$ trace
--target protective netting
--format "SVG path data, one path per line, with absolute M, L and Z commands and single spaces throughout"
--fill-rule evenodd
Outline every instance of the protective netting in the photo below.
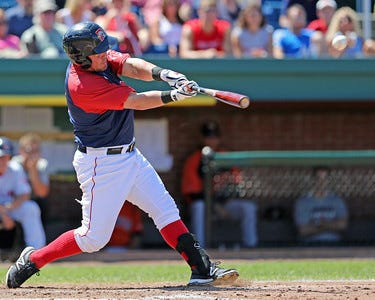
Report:
M 231 197 L 282 197 L 295 197 L 308 191 L 312 188 L 313 182 L 313 176 L 311 168 L 304 167 L 300 168 L 292 167 L 266 167 L 262 168 L 258 167 L 244 167 L 233 171 L 216 172 L 213 178 L 215 192 L 218 196 Z M 330 172 L 327 185 L 330 190 L 334 191 L 339 195 L 351 197 L 355 196 L 364 197 L 375 195 L 375 168 L 348 167 L 344 168 L 333 168 Z
M 299 197 L 309 192 L 313 187 L 314 182 L 313 173 L 313 167 L 286 167 L 288 166 L 256 167 L 247 166 L 228 170 L 215 171 L 213 177 L 213 198 L 219 198 L 223 199 L 234 198 L 248 198 L 258 202 L 261 207 L 273 204 L 280 204 L 283 206 L 291 208 L 295 200 Z M 375 166 L 346 166 L 344 167 L 331 167 L 330 174 L 327 179 L 327 188 L 344 199 L 348 205 L 353 206 L 352 215 L 365 215 L 371 213 L 367 210 L 370 206 L 375 208 Z

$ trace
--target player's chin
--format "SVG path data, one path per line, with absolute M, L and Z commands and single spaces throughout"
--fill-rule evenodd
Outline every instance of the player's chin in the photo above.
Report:
M 108 65 L 107 63 L 102 63 L 104 64 L 99 64 L 97 65 L 98 66 L 92 67 L 93 71 L 98 72 L 105 71 L 107 69 Z

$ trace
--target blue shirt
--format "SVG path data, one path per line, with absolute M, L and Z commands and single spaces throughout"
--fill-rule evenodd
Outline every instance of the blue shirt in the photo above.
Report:
M 22 33 L 32 26 L 33 24 L 33 15 L 26 15 L 25 11 L 24 10 L 21 6 L 18 6 L 10 8 L 6 11 L 6 15 L 8 22 L 8 33 L 11 34 L 21 37 Z
M 311 57 L 312 55 L 310 47 L 310 42 L 313 31 L 305 28 L 301 30 L 299 35 L 293 34 L 289 29 L 281 28 L 283 29 L 278 29 L 274 31 L 273 36 L 273 43 L 274 47 L 278 47 L 281 48 L 286 57 L 298 58 Z

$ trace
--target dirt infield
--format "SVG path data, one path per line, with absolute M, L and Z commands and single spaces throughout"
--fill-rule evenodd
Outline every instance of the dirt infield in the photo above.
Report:
M 258 281 L 246 280 L 240 277 L 232 286 L 202 287 L 187 287 L 184 282 L 178 283 L 174 282 L 158 283 L 143 283 L 136 282 L 132 283 L 110 284 L 53 284 L 37 285 L 26 282 L 20 289 L 6 289 L 3 284 L 0 285 L 0 299 L 138 299 L 152 300 L 173 299 L 202 299 L 206 300 L 243 299 L 328 299 L 338 300 L 345 299 L 360 300 L 375 299 L 375 280 L 357 281 Z M 244 259 L 271 258 L 277 259 L 294 257 L 307 258 L 330 258 L 334 257 L 349 258 L 374 258 L 375 248 L 348 248 L 344 249 L 298 249 L 261 250 L 242 252 L 214 252 L 214 256 L 221 259 L 240 258 Z M 170 259 L 181 259 L 171 251 L 140 251 L 142 252 L 127 253 L 117 257 L 112 255 L 107 256 L 100 253 L 80 256 L 69 261 L 85 261 L 86 264 L 116 260 L 125 261 L 142 261 L 146 263 L 153 263 L 148 257 L 165 259 L 170 255 Z M 161 261 L 156 258 L 155 263 Z
M 174 283 L 169 284 L 167 283 L 163 286 L 151 284 L 146 284 L 100 285 L 91 286 L 85 285 L 50 285 L 34 287 L 25 286 L 21 288 L 12 290 L 2 287 L 0 290 L 0 299 L 40 298 L 47 299 L 61 299 L 65 298 L 74 299 L 143 299 L 151 300 L 170 299 L 201 299 L 208 300 L 231 299 L 299 299 L 355 299 L 360 300 L 375 299 L 375 281 L 324 281 L 294 282 L 247 282 L 239 280 L 235 285 L 228 287 L 223 286 L 219 287 L 188 287 Z

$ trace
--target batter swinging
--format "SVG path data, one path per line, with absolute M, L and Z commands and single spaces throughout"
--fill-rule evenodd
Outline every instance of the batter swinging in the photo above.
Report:
M 238 278 L 238 272 L 233 269 L 224 269 L 211 262 L 207 254 L 188 230 L 180 218 L 177 206 L 154 169 L 135 146 L 134 137 L 134 120 L 133 111 L 159 107 L 171 101 L 177 101 L 197 95 L 192 88 L 197 84 L 187 79 L 185 75 L 158 67 L 142 59 L 132 58 L 127 54 L 120 53 L 109 49 L 108 36 L 102 28 L 93 22 L 84 22 L 72 26 L 64 35 L 63 46 L 71 61 L 67 69 L 65 85 L 69 116 L 74 128 L 75 140 L 78 146 L 73 163 L 82 192 L 82 227 L 64 233 L 45 247 L 38 249 L 28 247 L 24 249 L 16 263 L 9 268 L 6 277 L 7 288 L 17 288 L 46 264 L 57 259 L 81 253 L 98 251 L 108 243 L 121 207 L 126 199 L 148 213 L 168 245 L 177 250 L 190 266 L 192 273 L 188 285 L 216 284 L 229 283 Z M 147 81 L 160 80 L 168 82 L 172 89 L 168 91 L 150 91 L 138 93 L 120 79 L 119 75 Z

